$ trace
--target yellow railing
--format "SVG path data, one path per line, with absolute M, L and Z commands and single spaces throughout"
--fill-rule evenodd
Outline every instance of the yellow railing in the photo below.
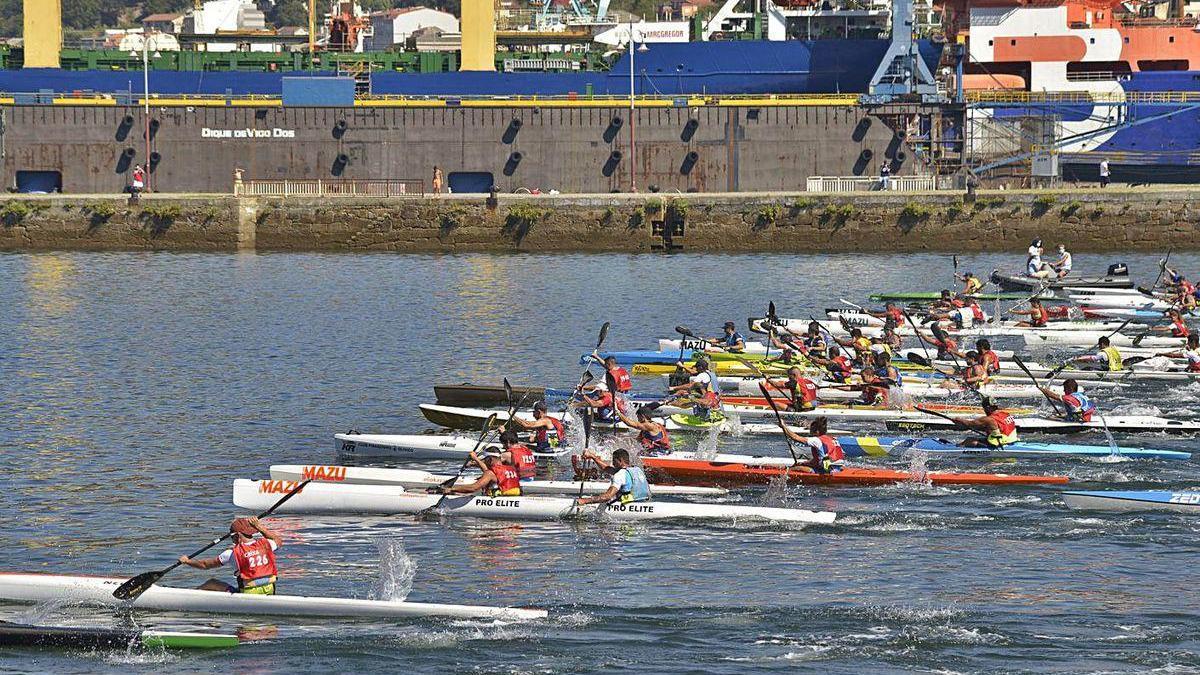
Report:
M 1142 91 L 1120 92 L 1047 92 L 1001 91 L 974 91 L 965 93 L 965 98 L 968 103 L 996 103 L 1000 104 L 1011 103 L 1143 103 L 1178 104 L 1200 103 L 1200 91 Z

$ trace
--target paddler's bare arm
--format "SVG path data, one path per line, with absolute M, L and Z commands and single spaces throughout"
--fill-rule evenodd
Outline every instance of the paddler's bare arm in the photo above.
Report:
M 252 517 L 248 519 L 251 525 L 261 534 L 267 539 L 272 541 L 277 549 L 283 546 L 282 538 L 275 532 L 269 529 L 256 517 Z
M 481 491 L 495 481 L 495 475 L 489 470 L 485 470 L 479 479 L 468 485 L 453 485 L 442 489 L 443 494 L 472 494 Z

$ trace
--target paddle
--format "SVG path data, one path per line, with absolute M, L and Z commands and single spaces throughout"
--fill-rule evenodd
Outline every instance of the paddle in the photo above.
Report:
M 484 421 L 481 433 L 472 451 L 464 461 L 457 473 L 451 478 L 441 483 L 441 487 L 448 488 L 460 479 L 471 462 L 473 457 L 490 433 L 497 418 L 497 414 L 493 413 Z M 418 511 L 414 518 L 420 520 L 429 513 L 435 511 L 441 507 L 449 493 L 443 493 L 434 505 Z M 505 384 L 511 400 L 511 391 L 508 387 L 507 379 Z
M 782 418 L 780 412 L 771 395 L 765 385 L 760 383 L 760 389 L 774 413 L 779 427 L 784 433 L 784 437 L 794 462 L 799 465 L 799 460 L 794 448 L 791 438 L 788 434 L 786 425 Z
M 775 305 L 773 301 L 769 301 L 767 316 L 769 320 L 767 324 L 767 337 L 765 353 L 765 358 L 769 358 L 772 338 L 773 340 L 775 333 L 774 326 L 777 321 Z
M 965 426 L 961 420 L 945 414 L 918 406 L 914 408 L 920 412 L 945 419 L 954 423 L 956 427 L 964 428 L 972 432 L 979 434 L 985 438 L 987 438 L 988 434 L 977 429 Z
M 563 409 L 564 413 L 584 386 L 593 379 L 590 371 L 591 361 L 589 360 L 583 374 L 581 374 L 579 382 L 573 394 L 566 402 Z M 600 329 L 596 346 L 593 352 L 598 353 L 606 339 L 609 331 L 610 323 L 606 321 Z M 681 356 L 682 354 L 682 343 L 681 345 Z
M 931 364 L 933 360 L 930 356 L 926 342 L 919 329 L 907 311 L 902 309 L 902 313 L 913 329 L 916 337 L 924 352 L 926 361 Z
M 584 432 L 584 444 L 583 451 L 586 452 L 590 443 L 592 427 L 592 417 L 590 407 L 583 411 L 582 420 Z M 581 391 L 581 389 L 595 377 L 591 374 L 589 361 L 587 368 L 581 376 L 579 383 L 571 398 L 567 402 L 567 407 Z M 606 321 L 600 329 L 595 350 L 597 352 L 606 340 L 611 323 Z M 584 487 L 583 482 L 586 481 L 586 464 L 582 462 L 581 467 L 582 473 L 580 491 L 581 497 Z M 606 379 L 611 382 L 612 378 L 611 373 L 606 369 Z M 610 384 L 609 389 L 615 400 L 615 388 Z M 681 341 L 681 356 L 683 346 Z M 564 406 L 564 412 L 568 409 Z
M 675 331 L 686 337 L 699 341 L 704 347 L 711 347 L 725 351 L 723 347 L 697 335 L 688 328 L 683 326 L 676 326 Z
M 1155 289 L 1158 287 L 1167 268 L 1167 264 L 1174 248 L 1169 248 L 1167 255 L 1160 262 L 1160 270 L 1155 282 L 1151 287 L 1151 289 Z
M 865 313 L 869 311 L 864 307 L 860 305 L 839 298 L 839 302 L 851 307 L 859 310 Z
M 1023 361 L 1018 356 L 1014 355 L 1013 360 L 1018 366 L 1031 380 L 1051 405 L 1054 410 L 1056 415 L 1065 417 L 1065 413 L 1060 412 L 1057 401 L 1041 389 L 1041 386 Z
M 123 601 L 136 599 L 169 572 L 183 564 L 178 561 L 161 570 L 144 572 L 129 579 L 116 588 L 111 595 L 116 598 Z M 299 483 L 290 491 L 268 509 L 257 516 L 258 519 L 266 518 L 296 494 L 313 479 L 308 479 Z M 194 552 L 188 557 L 193 558 L 230 537 L 231 533 L 227 532 Z

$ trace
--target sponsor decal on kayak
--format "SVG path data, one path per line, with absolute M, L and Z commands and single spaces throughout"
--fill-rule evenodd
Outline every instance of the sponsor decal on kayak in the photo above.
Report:
M 681 349 L 686 349 L 703 351 L 705 348 L 705 343 L 697 340 L 685 340 L 687 339 L 681 341 Z
M 1172 493 L 1167 503 L 1180 504 L 1200 504 L 1200 493 Z
M 479 497 L 475 499 L 475 504 L 479 506 L 517 508 L 520 506 L 520 500 L 511 498 L 501 498 Z
M 302 479 L 309 479 L 321 481 L 345 481 L 347 468 L 343 466 L 327 466 L 307 465 L 302 467 Z
M 259 482 L 258 489 L 260 494 L 287 494 L 295 491 L 300 481 L 290 480 L 263 480 Z
M 629 503 L 627 504 L 618 504 L 610 505 L 607 510 L 610 511 L 630 513 L 654 513 L 654 505 L 646 503 Z

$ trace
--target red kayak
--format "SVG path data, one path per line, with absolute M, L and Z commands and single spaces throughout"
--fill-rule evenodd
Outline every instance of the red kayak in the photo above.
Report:
M 643 466 L 660 480 L 664 477 L 683 484 L 733 486 L 768 482 L 785 474 L 789 483 L 832 485 L 881 485 L 908 481 L 927 482 L 937 485 L 965 484 L 970 485 L 1017 485 L 1062 484 L 1069 482 L 1068 476 L 1050 476 L 967 473 L 927 473 L 923 475 L 889 469 L 849 467 L 831 474 L 818 474 L 792 467 L 760 466 L 746 464 L 660 457 L 642 457 Z

